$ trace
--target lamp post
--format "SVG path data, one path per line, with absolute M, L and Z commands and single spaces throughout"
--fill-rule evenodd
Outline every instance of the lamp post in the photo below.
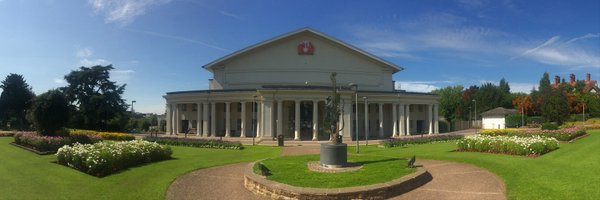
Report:
M 134 113 L 134 103 L 136 103 L 136 100 L 133 100 L 131 104 L 131 111 L 133 115 Z
M 365 120 L 369 119 L 368 118 L 368 106 L 369 108 L 368 101 L 368 97 L 364 96 L 366 97 L 363 97 L 365 104 L 367 109 L 365 109 Z M 369 129 L 369 124 L 367 120 L 366 127 L 364 127 L 368 130 L 366 131 L 365 132 L 365 138 L 366 146 L 368 146 Z
M 358 155 L 359 151 L 359 142 L 358 129 L 359 131 L 358 124 L 358 85 L 353 83 L 348 84 L 352 87 L 355 87 L 355 118 L 354 122 L 355 126 L 355 132 L 356 148 L 356 152 Z
M 521 109 L 522 119 L 521 127 L 525 126 L 524 125 L 524 108 L 522 105 Z
M 583 108 L 582 117 L 583 121 L 582 122 L 584 130 L 585 128 L 585 101 L 583 104 Z
M 477 122 L 477 103 L 476 99 L 471 100 L 475 103 L 474 114 L 475 122 Z M 478 129 L 476 125 L 475 127 L 476 131 L 476 135 L 478 133 Z
M 256 99 L 257 96 L 255 95 L 253 96 L 252 113 L 252 132 L 253 136 L 252 138 L 253 146 L 255 145 L 256 131 Z

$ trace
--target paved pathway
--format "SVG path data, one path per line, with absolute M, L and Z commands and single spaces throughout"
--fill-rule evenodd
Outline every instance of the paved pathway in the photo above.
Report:
M 410 199 L 433 199 L 437 200 L 446 199 L 471 199 L 475 200 L 494 199 L 506 199 L 504 184 L 500 178 L 486 170 L 472 165 L 446 161 L 426 160 L 418 160 L 418 163 L 424 165 L 433 177 L 433 180 L 423 186 L 403 195 L 392 198 L 397 200 Z M 198 170 L 179 177 L 171 184 L 167 191 L 166 199 L 172 200 L 201 199 L 265 199 L 257 196 L 245 189 L 243 185 L 243 172 L 248 163 L 239 163 L 230 165 Z M 282 155 L 319 154 L 319 148 L 314 146 L 292 146 L 283 148 Z

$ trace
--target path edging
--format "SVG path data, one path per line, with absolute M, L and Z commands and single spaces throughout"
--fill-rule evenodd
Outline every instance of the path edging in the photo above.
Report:
M 269 180 L 262 176 L 255 174 L 252 169 L 256 162 L 251 162 L 244 171 L 244 187 L 255 194 L 264 196 L 273 199 L 384 199 L 396 196 L 408 192 L 425 184 L 432 180 L 431 174 L 423 167 L 418 167 L 417 171 L 394 180 L 387 182 L 364 186 L 360 186 L 341 188 L 311 188 L 297 187 Z

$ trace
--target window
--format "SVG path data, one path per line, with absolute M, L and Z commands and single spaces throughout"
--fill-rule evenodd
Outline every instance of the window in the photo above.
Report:
M 187 104 L 182 104 L 181 109 L 183 111 L 187 111 Z
M 192 128 L 197 128 L 197 120 L 193 120 L 192 123 Z
M 379 119 L 375 121 L 377 122 L 376 126 L 376 130 L 379 131 L 380 129 L 380 125 L 379 127 L 380 122 Z
M 423 112 L 424 108 L 423 107 L 425 106 L 421 105 L 418 105 L 418 110 L 419 112 Z
M 223 112 L 226 113 L 227 106 L 226 102 L 223 107 Z
M 199 104 L 193 104 L 192 111 L 197 111 L 198 105 Z
M 356 106 L 354 105 L 352 106 L 353 110 L 353 113 L 356 113 Z
M 237 112 L 241 112 L 242 111 L 241 106 L 242 108 L 242 103 L 238 103 L 237 106 Z
M 242 123 L 241 119 L 237 119 L 237 130 L 241 130 Z

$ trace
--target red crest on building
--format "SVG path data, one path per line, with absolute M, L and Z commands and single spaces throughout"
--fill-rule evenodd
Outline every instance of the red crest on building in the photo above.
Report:
M 299 55 L 313 55 L 314 49 L 314 47 L 312 43 L 308 41 L 303 41 L 302 43 L 301 41 L 297 47 L 297 50 Z

